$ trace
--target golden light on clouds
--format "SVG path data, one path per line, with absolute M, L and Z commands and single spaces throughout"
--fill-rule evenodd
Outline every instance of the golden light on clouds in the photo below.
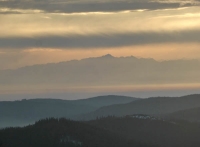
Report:
M 1 32 L 0 37 L 4 37 L 21 36 L 28 37 L 52 35 L 71 35 L 78 34 L 85 35 L 100 34 L 98 35 L 105 34 L 110 35 L 118 33 L 129 33 L 148 32 L 152 31 L 156 32 L 165 31 L 176 31 L 183 30 L 200 29 L 200 11 L 199 7 L 192 7 L 192 8 L 165 10 L 147 11 L 132 11 L 110 12 L 95 12 L 68 14 L 57 13 L 24 14 L 20 14 L 0 15 L 1 22 L 1 26 L 0 31 Z
M 18 9 L 4 8 L 0 8 L 0 12 L 3 13 L 1 12 L 5 13 L 9 12 L 9 13 L 13 12 L 18 13 L 27 13 L 25 14 L 29 13 L 31 14 L 34 13 L 44 13 L 44 11 L 36 9 Z

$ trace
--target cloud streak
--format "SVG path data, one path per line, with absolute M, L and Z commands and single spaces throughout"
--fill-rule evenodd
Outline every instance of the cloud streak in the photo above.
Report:
M 162 43 L 196 43 L 200 42 L 200 38 L 197 36 L 200 36 L 200 30 L 195 30 L 191 31 L 172 32 L 160 33 L 151 32 L 143 33 L 130 33 L 124 34 L 104 35 L 106 36 L 101 35 L 79 36 L 81 35 L 75 36 L 48 36 L 33 38 L 25 38 L 21 37 L 11 38 L 0 38 L 0 48 L 5 49 L 10 49 L 43 48 L 60 48 L 62 49 L 81 48 L 83 49 L 94 48 L 117 47 L 137 45 L 151 44 Z
M 160 43 L 186 43 L 199 42 L 200 28 L 200 14 L 199 7 L 191 7 L 191 8 L 149 11 L 140 11 L 142 12 L 134 11 L 126 11 L 111 13 L 82 13 L 68 14 L 64 13 L 56 14 L 34 14 L 4 15 L 0 15 L 1 22 L 0 35 L 0 49 L 14 49 L 47 48 L 59 48 L 63 49 L 74 48 L 98 48 L 127 46 Z

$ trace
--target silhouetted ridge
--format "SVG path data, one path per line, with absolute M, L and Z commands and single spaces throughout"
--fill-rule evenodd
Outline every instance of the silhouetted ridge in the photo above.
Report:
M 160 116 L 164 115 L 178 111 L 200 107 L 200 95 L 188 95 L 190 96 L 176 97 L 160 97 L 154 98 L 140 99 L 136 101 L 131 102 L 126 104 L 119 104 L 108 106 L 104 106 L 93 112 L 80 116 L 81 119 L 85 120 L 89 120 L 94 119 L 97 117 L 113 115 L 116 116 L 123 116 L 137 114 L 144 114 L 149 115 Z
M 103 55 L 102 58 L 112 58 L 115 57 L 110 54 L 105 54 L 107 55 Z
M 11 85 L 19 88 L 30 87 L 26 85 L 30 85 L 34 87 L 41 86 L 41 89 L 45 89 L 50 86 L 53 90 L 53 88 L 57 89 L 65 87 L 84 87 L 88 88 L 91 86 L 97 86 L 102 87 L 107 86 L 118 85 L 122 86 L 127 85 L 152 85 L 167 84 L 172 85 L 177 83 L 181 84 L 188 83 L 199 83 L 200 81 L 199 75 L 200 75 L 200 61 L 185 60 L 163 61 L 158 61 L 151 59 L 146 58 L 126 57 L 114 57 L 109 54 L 101 57 L 95 57 L 74 61 L 69 61 L 65 62 L 48 64 L 44 65 L 38 65 L 26 67 L 15 70 L 10 70 L 0 71 L 0 83 L 4 83 L 4 85 Z

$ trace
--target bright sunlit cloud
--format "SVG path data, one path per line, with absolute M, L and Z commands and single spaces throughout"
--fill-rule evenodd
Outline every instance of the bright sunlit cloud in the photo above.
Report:
M 11 13 L 15 13 L 19 14 L 17 13 L 26 14 L 30 14 L 28 13 L 32 14 L 34 13 L 35 14 L 40 13 L 44 13 L 44 11 L 43 10 L 33 9 L 18 9 L 4 8 L 0 8 L 0 13 L 2 13 L 6 14 L 7 12 L 7 14 Z
M 199 7 L 184 8 L 186 9 L 176 10 L 177 9 L 165 11 L 161 10 L 153 11 L 132 11 L 134 12 L 129 11 L 125 13 L 124 12 L 108 13 L 101 12 L 90 13 L 92 12 L 81 14 L 83 13 L 69 14 L 64 15 L 62 14 L 22 14 L 18 15 L 16 14 L 4 15 L 0 15 L 0 19 L 2 20 L 1 24 L 0 33 L 1 31 L 0 37 L 15 37 L 19 36 L 26 37 L 32 37 L 54 35 L 62 35 L 66 36 L 75 35 L 92 35 L 96 34 L 105 35 L 103 34 L 110 35 L 120 33 L 127 33 L 150 32 L 160 32 L 192 30 L 196 29 L 200 29 L 200 11 Z

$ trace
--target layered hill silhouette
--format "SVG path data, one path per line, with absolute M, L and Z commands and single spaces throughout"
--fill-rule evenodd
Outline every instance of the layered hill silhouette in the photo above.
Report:
M 34 99 L 26 100 L 26 99 L 19 101 L 10 101 L 0 102 L 0 127 L 15 126 L 22 126 L 30 123 L 34 123 L 36 121 L 44 118 L 53 117 L 59 118 L 60 117 L 71 118 L 71 119 L 76 116 L 79 115 L 86 113 L 91 112 L 103 106 L 106 106 L 116 104 L 121 104 L 126 103 L 137 100 L 139 99 L 131 97 L 119 96 L 110 95 L 108 96 L 101 96 L 87 99 L 75 100 L 70 100 L 48 99 Z
M 123 116 L 136 114 L 140 114 L 153 115 L 159 117 L 168 114 L 183 110 L 195 108 L 200 107 L 200 95 L 187 95 L 189 96 L 177 97 L 160 97 L 152 98 L 142 99 L 132 102 L 125 104 L 121 104 L 108 106 L 102 107 L 99 109 L 93 112 L 80 116 L 79 115 L 79 119 L 84 120 L 89 120 L 94 119 L 98 117 L 113 116 Z
M 165 61 L 157 61 L 153 59 L 147 58 L 137 58 L 132 56 L 128 57 L 114 57 L 109 54 L 101 57 L 89 58 L 79 60 L 75 60 L 64 62 L 30 66 L 25 67 L 13 70 L 6 70 L 0 71 L 0 86 L 4 86 L 8 85 L 16 86 L 20 89 L 20 86 L 37 86 L 35 85 L 57 88 L 65 86 L 100 86 L 122 84 L 120 85 L 139 84 L 157 84 L 190 83 L 196 83 L 200 82 L 199 76 L 200 74 L 200 62 L 197 60 L 185 60 L 185 59 Z
M 18 101 L 8 102 L 0 102 L 0 127 L 17 126 L 22 126 L 33 123 L 38 120 L 45 118 L 52 117 L 58 118 L 60 117 L 69 118 L 75 120 L 93 120 L 97 118 L 105 117 L 110 116 L 116 116 L 123 117 L 129 115 L 135 115 L 140 114 L 153 116 L 157 118 L 172 119 L 178 119 L 192 121 L 200 121 L 199 113 L 200 103 L 200 95 L 191 95 L 180 97 L 161 97 L 142 99 L 135 98 L 122 96 L 117 96 L 112 95 L 108 96 L 101 96 L 93 98 L 77 100 L 69 100 L 47 99 L 35 99 Z

